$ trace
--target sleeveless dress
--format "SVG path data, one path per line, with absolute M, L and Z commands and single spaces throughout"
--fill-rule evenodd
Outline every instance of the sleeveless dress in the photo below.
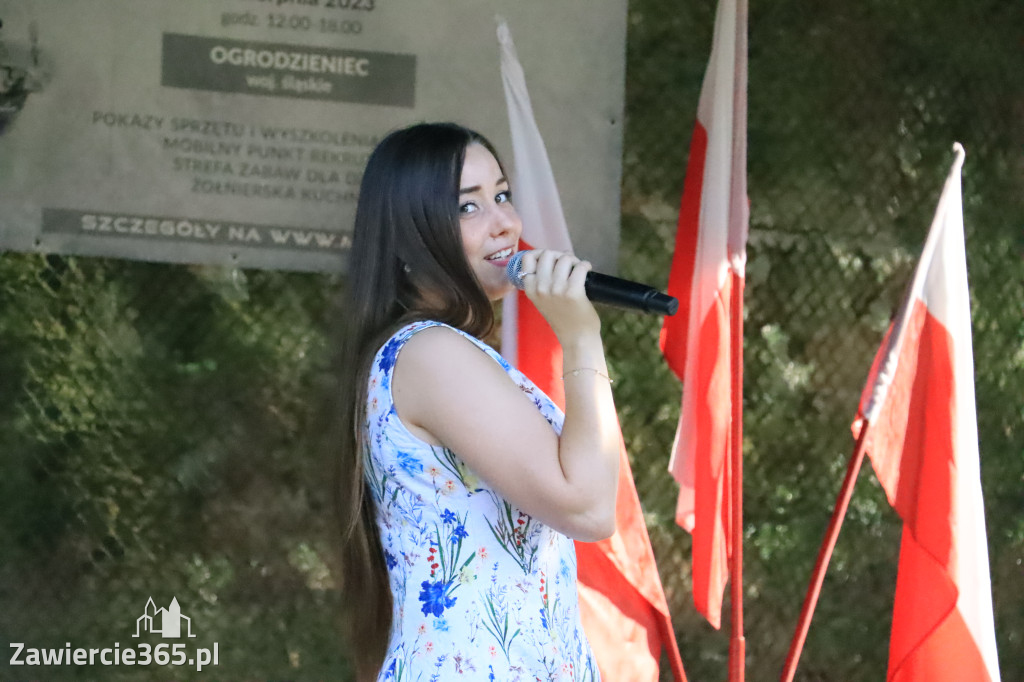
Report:
M 378 681 L 433 682 L 463 679 L 513 682 L 556 681 L 597 682 L 599 673 L 580 621 L 577 586 L 577 566 L 573 541 L 506 502 L 448 449 L 426 443 L 409 432 L 396 413 L 391 392 L 392 371 L 400 349 L 415 332 L 441 325 L 461 334 L 494 359 L 531 400 L 556 432 L 560 433 L 564 415 L 542 391 L 491 348 L 472 336 L 436 321 L 415 322 L 398 330 L 375 355 L 370 371 L 364 448 L 367 480 L 378 509 L 377 519 L 394 599 L 393 625 L 387 655 Z

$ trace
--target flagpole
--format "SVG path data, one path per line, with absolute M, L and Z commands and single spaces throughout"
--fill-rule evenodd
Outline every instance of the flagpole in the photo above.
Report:
M 730 493 L 732 502 L 731 527 L 732 538 L 731 583 L 731 609 L 730 682 L 743 682 L 745 674 L 745 642 L 743 620 L 743 575 L 742 571 L 743 513 L 742 418 L 743 372 L 743 306 L 744 278 L 734 265 L 731 275 L 733 280 L 731 310 L 732 342 L 731 346 L 732 382 L 732 424 L 731 443 L 732 489 Z
M 781 680 L 785 682 L 792 682 L 796 668 L 807 634 L 829 561 L 835 546 L 853 491 L 864 458 L 866 447 L 866 437 L 871 424 L 864 419 L 852 456 L 849 461 L 845 477 L 814 567 L 796 630 L 787 657 Z

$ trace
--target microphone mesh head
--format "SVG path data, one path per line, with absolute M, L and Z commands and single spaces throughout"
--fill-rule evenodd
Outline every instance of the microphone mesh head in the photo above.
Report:
M 524 286 L 523 280 L 521 276 L 521 260 L 526 251 L 519 251 L 512 256 L 506 266 L 506 277 L 515 288 L 522 290 Z

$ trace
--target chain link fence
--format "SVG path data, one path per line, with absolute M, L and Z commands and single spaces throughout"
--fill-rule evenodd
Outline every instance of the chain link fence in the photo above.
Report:
M 200 673 L 175 666 L 18 668 L 2 661 L 2 679 L 134 679 L 330 680 L 351 679 L 335 616 L 340 599 L 331 579 L 328 471 L 315 443 L 332 330 L 344 317 L 331 305 L 343 277 L 8 253 L 0 255 L 0 625 L 0 638 L 34 647 L 137 646 L 131 636 L 150 596 L 158 608 L 177 598 L 197 634 L 195 647 L 218 647 L 219 664 Z M 1012 1 L 868 3 L 802 2 L 752 3 L 750 20 L 749 175 L 751 218 L 745 316 L 745 550 L 748 680 L 777 679 L 852 442 L 849 427 L 872 356 L 910 277 L 957 140 L 965 145 L 964 196 L 974 321 L 978 411 L 997 629 L 1004 679 L 1024 679 L 1024 600 L 1019 589 L 1024 551 L 1024 209 L 1024 83 L 1017 67 L 1024 8 Z M 683 174 L 715 9 L 713 1 L 633 0 L 629 13 L 620 275 L 663 287 L 667 281 Z M 711 630 L 694 611 L 689 593 L 689 538 L 673 521 L 676 488 L 666 471 L 682 390 L 659 356 L 657 319 L 607 309 L 601 313 L 623 430 L 690 680 L 725 679 L 729 632 Z M 883 679 L 900 526 L 866 466 L 847 517 L 797 677 L 804 682 Z
M 1011 585 L 1021 579 L 1024 436 L 1021 432 L 1024 336 L 1023 155 L 1024 80 L 1009 73 L 1020 39 L 1002 27 L 1019 24 L 1022 8 L 1006 2 L 882 3 L 750 3 L 749 68 L 749 188 L 751 216 L 745 309 L 745 591 L 748 680 L 778 679 L 809 577 L 853 444 L 849 429 L 870 363 L 912 273 L 958 140 L 968 149 L 963 184 L 974 319 L 979 421 L 997 623 L 1005 679 L 1024 678 L 1019 655 L 1021 599 Z M 624 156 L 622 269 L 626 276 L 660 284 L 667 282 L 678 203 L 715 4 L 654 1 L 632 4 L 628 47 L 627 118 Z M 673 522 L 675 489 L 664 473 L 677 417 L 680 391 L 657 354 L 658 321 L 617 314 L 609 320 L 608 350 L 623 379 L 616 388 L 634 470 L 688 671 L 694 680 L 724 679 L 729 633 L 712 631 L 691 608 L 688 541 Z M 801 680 L 884 680 L 900 528 L 869 468 L 865 466 L 840 537 L 797 676 Z

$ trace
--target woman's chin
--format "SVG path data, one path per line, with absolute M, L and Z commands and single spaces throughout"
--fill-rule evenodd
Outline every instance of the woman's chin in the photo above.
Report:
M 488 297 L 492 302 L 500 300 L 510 293 L 516 290 L 510 283 L 506 282 L 506 283 L 489 287 L 485 290 Z

